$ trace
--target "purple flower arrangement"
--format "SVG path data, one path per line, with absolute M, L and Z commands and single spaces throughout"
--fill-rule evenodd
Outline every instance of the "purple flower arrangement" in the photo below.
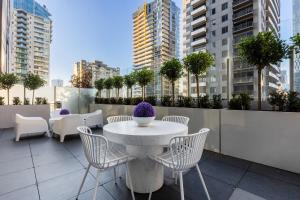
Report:
M 140 103 L 135 107 L 133 115 L 135 117 L 154 117 L 155 115 L 155 111 L 151 104 L 150 104 L 146 102 L 142 102 Z
M 61 109 L 59 114 L 62 115 L 69 115 L 70 113 L 71 112 L 67 109 Z

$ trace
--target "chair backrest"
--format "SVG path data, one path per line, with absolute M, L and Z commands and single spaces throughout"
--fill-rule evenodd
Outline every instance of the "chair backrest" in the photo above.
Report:
M 76 127 L 84 125 L 84 122 L 82 118 L 79 114 L 69 114 L 71 115 L 66 115 L 58 122 L 62 125 L 61 126 L 64 130 L 68 130 L 70 132 L 74 133 L 78 132 L 76 128 Z
M 109 124 L 111 123 L 125 121 L 130 121 L 132 120 L 132 116 L 124 115 L 120 115 L 118 116 L 111 116 L 107 118 L 107 120 Z
M 167 121 L 179 123 L 186 125 L 188 125 L 189 119 L 188 117 L 182 116 L 178 116 L 173 115 L 169 116 L 164 116 L 162 119 L 162 121 Z
M 173 137 L 170 141 L 169 147 L 171 152 L 172 158 L 173 167 L 178 170 L 182 170 L 190 168 L 194 166 L 200 161 L 203 151 L 206 138 L 210 130 L 206 128 L 202 129 L 197 133 L 185 136 L 183 136 Z
M 104 136 L 92 134 L 92 132 L 90 128 L 86 126 L 77 127 L 78 132 L 79 131 L 82 142 L 85 155 L 89 163 L 93 166 L 99 169 L 104 168 L 106 160 L 106 157 L 108 149 L 108 142 L 106 138 Z

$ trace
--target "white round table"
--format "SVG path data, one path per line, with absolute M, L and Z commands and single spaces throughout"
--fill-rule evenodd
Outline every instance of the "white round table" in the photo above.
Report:
M 168 145 L 171 138 L 177 136 L 188 135 L 188 127 L 182 124 L 171 122 L 154 120 L 152 124 L 147 127 L 138 127 L 135 121 L 131 121 L 119 122 L 108 124 L 103 127 L 103 135 L 110 141 L 116 143 L 125 145 L 128 153 L 138 159 L 129 162 L 129 169 L 131 173 L 133 186 L 134 191 L 138 193 L 149 193 L 149 189 L 155 191 L 161 188 L 163 184 L 164 176 L 163 166 L 155 162 L 148 158 L 149 155 L 159 154 L 163 152 L 163 147 Z M 129 185 L 126 178 L 127 188 Z

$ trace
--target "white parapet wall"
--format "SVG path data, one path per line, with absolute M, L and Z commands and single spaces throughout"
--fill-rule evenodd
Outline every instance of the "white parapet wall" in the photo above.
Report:
M 156 114 L 156 119 L 162 119 L 163 116 L 170 115 L 181 115 L 186 116 L 190 118 L 189 127 L 189 132 L 192 133 L 198 132 L 202 128 L 208 128 L 211 130 L 206 143 L 206 149 L 217 152 L 219 152 L 220 140 L 219 141 L 220 136 L 219 117 L 220 110 L 204 109 L 185 108 L 171 107 L 165 107 L 155 106 Z M 107 123 L 105 119 L 109 116 L 118 115 L 132 115 L 133 110 L 135 106 L 127 105 L 122 105 L 100 104 L 90 104 L 90 113 L 100 108 L 103 112 L 104 123 Z
M 50 105 L 1 105 L 0 108 L 0 129 L 9 128 L 11 128 L 15 126 L 15 116 L 16 114 L 20 114 L 27 117 L 41 117 L 48 121 L 50 116 Z
M 227 155 L 239 158 L 294 172 L 300 173 L 300 113 L 281 112 L 261 111 L 243 111 L 225 110 L 221 110 L 221 153 Z

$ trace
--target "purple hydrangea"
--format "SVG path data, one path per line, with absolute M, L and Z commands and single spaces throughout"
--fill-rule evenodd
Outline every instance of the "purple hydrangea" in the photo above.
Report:
M 155 111 L 151 104 L 150 104 L 146 102 L 142 102 L 140 103 L 135 107 L 133 115 L 135 117 L 154 117 L 155 115 Z
M 67 109 L 61 109 L 59 114 L 62 115 L 69 115 L 70 113 L 71 112 Z

